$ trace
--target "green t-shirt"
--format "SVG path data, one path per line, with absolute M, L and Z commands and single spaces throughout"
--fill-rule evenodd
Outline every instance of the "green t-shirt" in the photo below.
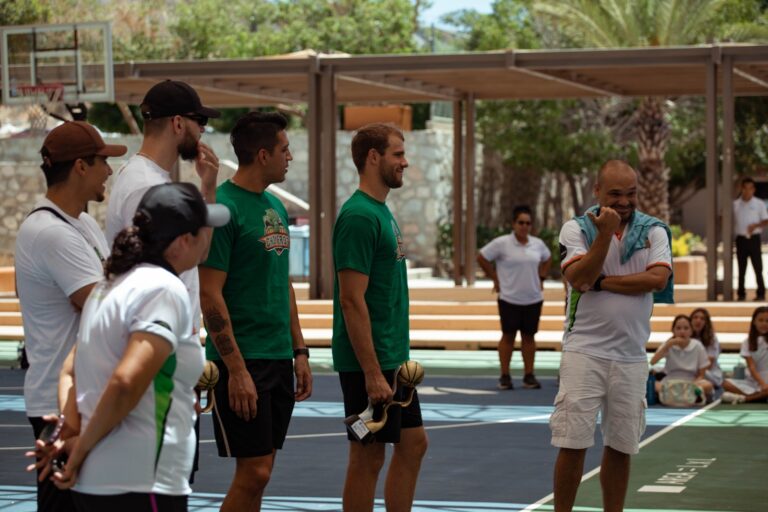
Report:
M 228 309 L 236 342 L 244 359 L 289 359 L 293 357 L 290 327 L 289 277 L 289 253 L 290 239 L 287 213 L 282 203 L 269 192 L 255 193 L 246 190 L 227 180 L 217 188 L 217 202 L 226 205 L 231 211 L 231 220 L 227 225 L 214 229 L 209 255 L 204 265 L 228 273 L 222 292 Z M 206 355 L 209 360 L 221 359 L 209 335 L 206 341 Z
M 386 204 L 378 201 L 358 189 L 341 208 L 333 231 L 333 249 L 335 276 L 333 331 L 332 350 L 335 371 L 361 371 L 360 366 L 351 345 L 339 300 L 338 271 L 348 269 L 362 273 L 370 277 L 365 298 L 370 317 L 373 341 L 379 363 L 383 370 L 394 369 L 409 358 L 409 301 L 405 255 L 401 233 L 394 218 Z

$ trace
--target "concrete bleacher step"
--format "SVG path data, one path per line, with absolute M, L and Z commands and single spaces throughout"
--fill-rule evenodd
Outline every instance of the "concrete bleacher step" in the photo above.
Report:
M 440 315 L 432 314 L 426 315 L 410 314 L 410 329 L 415 330 L 500 330 L 500 323 L 498 315 L 476 315 L 458 314 Z M 749 332 L 750 317 L 712 317 L 716 332 Z M 303 328 L 331 328 L 333 318 L 331 314 L 302 314 L 300 316 L 300 323 Z M 561 329 L 564 324 L 565 317 L 561 315 L 542 315 L 539 326 L 540 330 L 554 330 Z M 671 331 L 671 327 L 674 317 L 670 316 L 654 316 L 651 320 L 651 331 Z

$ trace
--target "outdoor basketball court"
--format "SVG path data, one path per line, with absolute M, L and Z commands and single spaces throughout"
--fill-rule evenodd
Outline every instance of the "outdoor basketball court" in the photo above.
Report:
M 416 350 L 413 357 L 424 361 L 427 374 L 420 391 L 425 424 L 431 441 L 416 493 L 415 511 L 493 511 L 551 510 L 551 474 L 557 451 L 549 445 L 548 421 L 557 387 L 553 353 L 540 353 L 543 390 L 526 390 L 519 387 L 512 391 L 497 391 L 492 352 L 463 353 Z M 764 450 L 768 425 L 768 405 L 727 406 L 717 404 L 701 410 L 651 407 L 647 415 L 648 426 L 640 454 L 634 458 L 626 511 L 725 511 L 758 512 L 766 509 L 764 469 L 768 467 L 768 451 Z M 297 405 L 285 449 L 280 451 L 263 509 L 277 511 L 340 511 L 346 459 L 346 440 L 342 426 L 343 412 L 337 377 L 327 371 L 328 350 L 314 350 L 315 392 L 310 401 Z M 34 480 L 22 470 L 27 463 L 23 454 L 31 443 L 30 429 L 25 417 L 22 393 L 23 373 L 18 370 L 0 370 L 0 511 L 35 511 Z M 232 476 L 233 462 L 217 457 L 210 414 L 202 418 L 201 470 L 197 475 L 189 510 L 208 511 L 217 510 Z M 601 511 L 598 469 L 601 452 L 599 434 L 595 448 L 588 451 L 585 480 L 579 492 L 576 511 Z M 381 499 L 377 510 L 385 510 Z M 381 486 L 376 496 L 384 497 Z

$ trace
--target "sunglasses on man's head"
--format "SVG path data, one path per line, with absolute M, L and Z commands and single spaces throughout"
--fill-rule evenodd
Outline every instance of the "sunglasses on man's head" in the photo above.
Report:
M 202 127 L 207 125 L 208 121 L 208 117 L 196 114 L 180 114 L 181 116 L 192 120 L 196 122 L 198 125 Z

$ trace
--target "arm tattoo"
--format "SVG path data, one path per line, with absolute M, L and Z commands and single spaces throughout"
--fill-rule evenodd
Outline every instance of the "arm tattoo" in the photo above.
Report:
M 232 354 L 234 351 L 234 346 L 232 341 L 230 337 L 224 333 L 214 338 L 214 343 L 220 356 L 226 356 Z
M 206 320 L 206 325 L 209 331 L 214 333 L 222 331 L 228 325 L 228 320 L 215 308 L 211 308 L 204 312 L 205 322 Z

